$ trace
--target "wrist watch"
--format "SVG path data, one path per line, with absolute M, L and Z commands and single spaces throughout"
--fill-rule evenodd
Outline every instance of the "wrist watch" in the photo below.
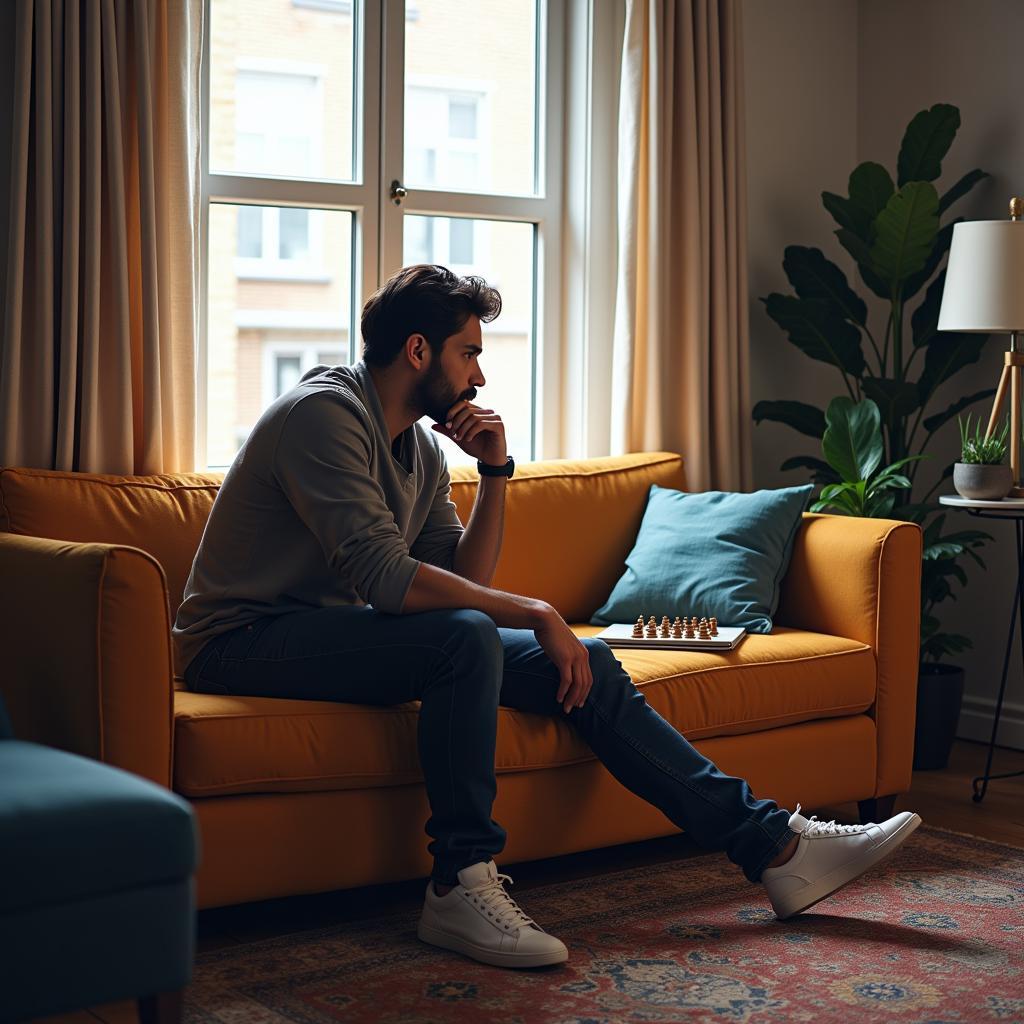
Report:
M 478 471 L 481 476 L 487 476 L 512 478 L 515 468 L 515 464 L 512 457 L 508 455 L 506 463 L 502 466 L 496 466 L 477 460 L 477 467 Z

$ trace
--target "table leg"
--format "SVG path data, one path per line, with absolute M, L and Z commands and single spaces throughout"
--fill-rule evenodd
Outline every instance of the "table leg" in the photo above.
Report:
M 1012 648 L 1015 628 L 1019 619 L 1022 642 L 1022 668 L 1024 668 L 1024 518 L 1015 518 L 1015 534 L 1018 572 L 1013 610 L 1011 614 L 1001 682 L 997 700 L 984 775 L 972 779 L 973 801 L 978 803 L 984 798 L 988 784 L 992 779 L 1007 778 L 1024 775 L 1024 771 L 1019 771 L 994 775 L 990 774 L 996 738 L 1007 681 L 1010 656 Z

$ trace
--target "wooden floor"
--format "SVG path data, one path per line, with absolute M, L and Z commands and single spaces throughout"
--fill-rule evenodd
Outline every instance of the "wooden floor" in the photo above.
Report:
M 198 951 L 210 950 L 421 905 L 425 880 L 415 879 L 407 882 L 202 911 L 198 915 Z M 966 833 L 1024 848 L 1024 776 L 992 782 L 981 805 L 971 800 L 971 780 L 985 769 L 986 744 L 956 741 L 947 770 L 914 773 L 911 791 L 897 801 L 896 810 L 909 809 L 919 812 L 926 824 Z M 697 855 L 698 850 L 683 834 L 653 840 L 516 865 L 500 863 L 501 869 L 515 878 L 515 897 L 536 886 L 573 878 L 586 877 L 633 866 L 661 863 Z M 133 1001 L 95 1007 L 90 1010 L 39 1019 L 47 1024 L 137 1024 L 138 1018 Z M 822 808 L 802 808 L 802 813 L 843 822 L 858 822 L 856 804 Z M 1024 751 L 997 749 L 992 770 L 996 773 L 1024 770 Z

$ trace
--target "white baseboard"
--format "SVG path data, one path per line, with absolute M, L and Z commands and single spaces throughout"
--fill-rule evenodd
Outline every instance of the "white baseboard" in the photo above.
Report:
M 956 734 L 958 738 L 984 742 L 986 744 L 990 741 L 996 702 L 994 699 L 965 696 Z M 998 746 L 1024 750 L 1024 704 L 1004 699 L 996 742 Z

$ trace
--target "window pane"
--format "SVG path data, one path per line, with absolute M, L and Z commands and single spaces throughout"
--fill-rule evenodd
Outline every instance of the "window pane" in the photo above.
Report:
M 320 0 L 211 0 L 210 141 L 210 170 L 301 178 L 353 180 L 353 4 Z
M 263 222 L 263 211 L 262 207 L 242 206 L 238 208 L 238 255 L 251 258 L 260 258 L 262 254 Z
M 310 259 L 309 210 L 283 207 L 280 211 L 279 230 L 279 255 L 282 260 Z
M 348 362 L 350 357 L 352 216 L 349 212 L 266 208 L 215 203 L 210 206 L 209 235 L 207 426 L 207 458 L 209 467 L 227 467 L 259 417 L 274 398 L 318 362 Z M 290 231 L 289 215 L 301 214 L 309 229 L 310 250 L 315 256 L 314 263 L 292 260 L 247 258 L 238 245 L 243 233 L 239 222 L 252 214 L 260 215 L 265 239 L 279 230 L 282 237 Z M 276 254 L 277 246 L 264 245 L 263 254 Z M 342 358 L 322 358 L 343 353 Z
M 471 264 L 473 260 L 473 221 L 466 219 L 451 219 L 449 229 L 449 262 L 456 264 Z
M 273 398 L 277 397 L 289 390 L 297 384 L 302 374 L 301 361 L 301 355 L 289 356 L 279 356 L 275 356 L 275 388 Z
M 462 273 L 480 274 L 502 294 L 502 312 L 494 322 L 482 325 L 483 349 L 479 362 L 486 381 L 475 402 L 498 412 L 505 425 L 509 452 L 520 462 L 532 457 L 533 392 L 534 242 L 534 226 L 530 224 L 406 215 L 404 219 L 404 263 L 436 262 Z M 448 249 L 463 231 L 475 253 L 471 268 L 457 266 Z M 474 462 L 452 441 L 438 435 L 450 464 L 469 464 Z M 434 238 L 432 255 L 424 259 L 422 245 L 425 238 Z
M 537 0 L 475 0 L 472 9 L 472 45 L 467 45 L 465 34 L 452 28 L 465 22 L 467 6 L 462 0 L 417 0 L 414 8 L 408 3 L 405 33 L 405 182 L 409 187 L 511 194 L 535 194 L 537 65 L 536 59 Z M 434 174 L 424 174 L 427 163 L 424 152 L 436 150 Z

